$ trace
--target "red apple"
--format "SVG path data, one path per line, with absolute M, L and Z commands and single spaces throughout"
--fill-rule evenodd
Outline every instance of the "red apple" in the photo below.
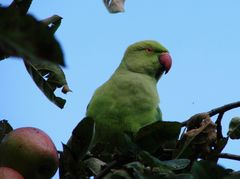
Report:
M 26 179 L 49 179 L 54 175 L 57 170 L 59 163 L 58 158 L 58 154 L 55 146 L 49 136 L 41 130 L 36 128 L 28 127 L 19 128 L 12 131 L 4 137 L 0 145 L 0 166 L 10 167 L 16 170 L 23 175 Z
M 0 179 L 24 179 L 24 178 L 20 173 L 13 169 L 6 167 L 0 167 Z

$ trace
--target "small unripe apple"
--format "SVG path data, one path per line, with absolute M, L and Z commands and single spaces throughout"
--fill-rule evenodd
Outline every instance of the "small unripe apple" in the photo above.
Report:
M 5 136 L 2 140 L 0 146 L 0 166 L 8 167 L 12 168 L 16 170 L 20 173 L 27 179 L 49 179 L 54 175 L 57 170 L 59 163 L 58 158 L 58 154 L 55 146 L 49 136 L 41 130 L 36 128 L 30 127 L 25 127 L 23 128 L 19 128 L 12 131 Z
M 6 167 L 0 167 L 0 179 L 24 179 L 24 178 L 20 173 L 13 169 Z

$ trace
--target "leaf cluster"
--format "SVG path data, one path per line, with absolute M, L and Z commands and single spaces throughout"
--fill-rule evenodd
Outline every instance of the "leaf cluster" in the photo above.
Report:
M 41 21 L 38 20 L 31 15 L 27 13 L 32 1 L 30 0 L 25 0 L 21 1 L 15 0 L 7 7 L 0 7 L 0 59 L 1 60 L 7 59 L 9 57 L 19 57 L 23 59 L 26 68 L 35 83 L 48 99 L 57 105 L 58 107 L 63 108 L 66 101 L 59 97 L 55 96 L 54 91 L 58 88 L 62 88 L 62 92 L 65 93 L 71 91 L 68 86 L 64 73 L 59 65 L 64 65 L 64 56 L 60 45 L 54 36 L 55 31 L 57 30 L 61 23 L 62 18 L 56 15 Z
M 158 121 L 142 128 L 138 132 L 134 137 L 123 132 L 122 137 L 124 140 L 123 145 L 115 146 L 114 149 L 109 146 L 109 143 L 101 143 L 93 144 L 95 129 L 94 119 L 88 117 L 84 118 L 73 131 L 72 135 L 68 143 L 63 146 L 63 151 L 61 154 L 60 179 L 88 178 L 93 176 L 97 179 L 101 178 L 108 179 L 121 178 L 131 179 L 135 178 L 144 179 L 164 178 L 162 179 L 175 178 L 191 179 L 200 178 L 235 178 L 240 176 L 238 173 L 230 169 L 225 169 L 217 164 L 218 158 L 227 158 L 231 155 L 226 155 L 221 153 L 223 149 L 226 145 L 229 138 L 234 139 L 239 139 L 240 118 L 233 118 L 230 123 L 229 130 L 226 137 L 219 138 L 218 134 L 217 125 L 211 119 L 208 113 L 200 113 L 191 117 L 186 128 L 180 122 L 170 122 Z M 186 129 L 182 131 L 183 127 Z M 234 159 L 230 157 L 228 159 Z

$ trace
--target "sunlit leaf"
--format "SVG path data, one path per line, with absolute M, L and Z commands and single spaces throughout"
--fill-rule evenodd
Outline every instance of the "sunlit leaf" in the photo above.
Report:
M 22 16 L 19 12 L 9 9 L 4 8 L 0 8 L 0 20 L 1 24 L 0 29 L 0 60 L 10 56 L 22 57 L 32 61 L 41 61 L 46 60 L 63 65 L 64 65 L 63 54 L 60 45 L 49 30 L 47 26 L 42 23 L 38 21 L 31 15 L 26 15 Z
M 92 157 L 84 161 L 84 162 L 86 165 L 91 171 L 94 175 L 96 175 L 101 171 L 104 166 L 106 166 L 106 163 L 96 158 Z
M 240 139 L 240 117 L 234 117 L 234 119 L 233 117 L 230 123 L 229 126 L 228 136 L 232 139 Z
M 64 74 L 61 69 L 60 67 L 55 64 L 45 63 L 38 63 L 34 62 L 32 63 L 29 61 L 25 60 L 25 66 L 28 72 L 32 78 L 35 83 L 39 88 L 45 95 L 48 99 L 58 106 L 58 107 L 63 108 L 66 102 L 66 100 L 59 97 L 55 96 L 54 92 L 56 88 L 57 87 L 61 87 L 65 84 L 66 85 Z M 43 77 L 48 74 L 47 79 L 47 80 Z

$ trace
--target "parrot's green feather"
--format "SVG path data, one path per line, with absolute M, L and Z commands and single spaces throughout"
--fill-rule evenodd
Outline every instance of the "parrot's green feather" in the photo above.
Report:
M 158 106 L 159 102 L 159 98 L 156 85 L 158 80 L 163 73 L 164 69 L 159 62 L 158 55 L 167 51 L 162 45 L 154 41 L 142 41 L 129 46 L 120 65 L 110 79 L 96 90 L 87 108 L 87 115 L 93 118 L 96 123 L 96 140 L 99 141 L 109 140 L 111 141 L 115 139 L 113 134 L 119 134 L 125 132 L 131 133 L 134 135 L 140 128 L 157 120 L 162 120 L 161 112 Z

